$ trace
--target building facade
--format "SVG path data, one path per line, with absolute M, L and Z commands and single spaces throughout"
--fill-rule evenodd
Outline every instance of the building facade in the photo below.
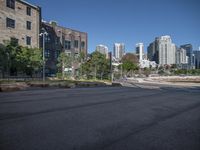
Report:
M 184 44 L 186 45 L 181 45 L 180 48 L 185 49 L 186 53 L 187 57 L 188 55 L 189 61 L 188 59 L 188 64 L 191 65 L 192 61 L 191 57 L 192 59 L 193 48 L 191 44 Z
M 135 49 L 136 54 L 138 57 L 139 61 L 143 60 L 144 58 L 144 44 L 142 43 L 137 43 L 136 46 L 136 51 Z
M 150 43 L 148 47 L 147 48 L 147 59 L 149 59 L 151 61 L 156 61 L 154 62 L 158 63 L 158 45 L 155 40 L 154 42 Z
M 183 64 L 187 64 L 188 62 L 188 58 L 186 54 L 186 50 L 182 48 L 177 48 L 176 53 L 176 64 L 178 65 Z
M 35 6 L 27 2 L 20 0 L 0 0 L 0 43 L 3 44 L 8 41 L 14 41 L 18 43 L 19 45 L 26 46 L 34 48 L 39 48 L 39 37 L 41 21 L 41 8 L 37 6 Z
M 108 58 L 108 47 L 104 45 L 100 45 L 102 44 L 96 46 L 96 51 L 100 52 L 101 54 L 106 55 L 106 58 Z
M 144 59 L 145 60 L 140 60 L 140 62 L 139 67 L 143 69 L 146 68 L 156 68 L 157 65 L 155 61 L 151 61 Z
M 55 74 L 57 71 L 57 61 L 58 57 L 61 52 L 64 52 L 71 56 L 73 57 L 71 58 L 77 58 L 80 54 L 81 52 L 85 54 L 86 57 L 87 55 L 88 40 L 87 33 L 71 29 L 59 26 L 58 26 L 56 22 L 52 22 L 48 23 L 46 22 L 42 22 L 42 29 L 46 31 L 48 34 L 45 38 L 45 56 L 47 60 L 46 65 L 46 74 Z M 73 71 L 75 72 L 78 67 L 78 64 L 74 62 L 72 65 Z M 42 38 L 41 41 L 41 45 L 43 45 L 42 42 Z
M 169 65 L 174 64 L 176 63 L 175 59 L 176 53 L 176 47 L 174 43 L 172 43 L 171 37 L 167 35 L 165 36 L 157 37 L 154 42 L 151 43 L 148 47 L 148 59 L 155 62 L 160 65 Z
M 163 65 L 167 64 L 168 65 L 175 64 L 175 55 L 176 49 L 175 44 L 173 44 L 170 36 L 162 36 L 158 38 L 157 39 L 158 43 L 159 55 L 159 64 Z
M 183 44 L 185 45 L 181 45 L 180 47 L 186 50 L 186 54 L 188 57 L 188 68 L 191 69 L 195 69 L 195 56 L 193 52 L 193 46 L 190 44 Z
M 114 53 L 114 57 L 119 60 L 121 60 L 125 53 L 125 44 L 123 43 L 116 43 L 115 42 L 113 51 Z
M 194 50 L 195 60 L 195 67 L 196 69 L 200 69 L 200 49 L 195 51 Z

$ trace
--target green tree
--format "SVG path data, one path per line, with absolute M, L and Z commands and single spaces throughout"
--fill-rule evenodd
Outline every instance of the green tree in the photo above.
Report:
M 134 64 L 133 62 L 126 60 L 128 61 L 124 61 L 122 65 L 123 70 L 125 71 L 126 75 L 130 76 L 131 75 L 132 76 L 133 71 L 138 70 L 138 68 L 137 64 Z
M 106 59 L 106 56 L 96 51 L 92 53 L 91 56 L 90 60 L 89 60 L 82 65 L 83 73 L 84 74 L 85 74 L 87 78 L 89 78 L 93 77 L 95 79 L 108 79 L 109 74 L 110 72 L 110 68 L 109 61 L 110 60 Z
M 17 73 L 17 68 L 19 67 L 19 63 L 17 61 L 16 57 L 17 53 L 19 53 L 21 47 L 17 45 L 16 44 L 16 43 L 11 42 L 6 45 L 6 50 L 8 62 L 8 71 L 9 75 L 15 75 L 16 77 Z
M 92 70 L 93 72 L 92 67 L 92 65 L 91 60 L 89 60 L 85 62 L 81 65 L 82 73 L 82 77 L 83 75 L 88 79 L 89 79 L 93 77 Z
M 17 70 L 23 72 L 27 74 L 25 75 L 30 75 L 32 78 L 32 75 L 40 69 L 43 63 L 42 58 L 42 53 L 41 49 L 35 48 L 21 47 L 16 54 L 16 59 L 18 64 L 17 66 Z
M 131 53 L 128 53 L 122 57 L 122 63 L 126 61 L 133 62 L 131 63 L 138 64 L 139 62 L 139 61 L 136 55 L 135 55 Z
M 2 73 L 3 78 L 4 78 L 6 71 L 7 73 L 9 68 L 8 65 L 8 56 L 9 58 L 7 51 L 6 52 L 6 47 L 2 44 L 0 44 L 0 69 Z
M 107 60 L 105 55 L 101 54 L 102 53 L 96 51 L 92 53 L 91 60 L 92 66 L 94 69 L 94 76 L 95 80 L 97 78 L 99 79 L 108 78 L 108 76 L 110 72 L 109 64 L 109 60 Z
M 21 46 L 18 45 L 16 41 L 5 41 L 4 44 L 1 44 L 0 49 L 1 65 L 0 64 L 1 68 L 2 71 L 3 77 L 5 73 L 9 74 L 10 75 L 17 75 L 17 70 L 21 64 L 17 61 L 17 54 L 20 53 L 21 49 Z
M 42 55 L 42 49 L 34 48 L 32 48 L 28 50 L 32 51 L 32 55 L 30 57 L 31 67 L 36 71 L 38 71 L 42 65 L 43 64 Z
M 86 58 L 86 56 L 84 52 L 80 52 L 79 57 L 79 62 L 80 66 L 79 64 L 80 68 L 80 74 L 79 74 L 82 79 L 83 70 L 82 65 Z
M 86 54 L 84 52 L 80 52 L 79 57 L 79 62 L 82 62 L 80 63 L 84 62 L 84 61 L 86 58 Z
M 6 71 L 9 75 L 14 75 L 16 76 L 18 72 L 26 73 L 28 75 L 32 76 L 34 71 L 38 71 L 39 70 L 42 63 L 42 57 L 41 50 L 36 48 L 32 48 L 24 47 L 18 45 L 14 42 L 10 41 L 7 45 L 2 45 L 0 46 L 1 68 L 3 75 L 3 77 Z
M 130 76 L 131 75 L 132 77 L 133 71 L 138 70 L 138 60 L 137 56 L 133 55 L 135 54 L 127 53 L 124 57 L 123 55 L 122 62 L 122 66 L 123 70 L 127 76 Z
M 72 66 L 72 57 L 67 54 L 68 53 L 63 52 L 61 53 L 60 54 L 58 58 L 58 62 L 57 66 L 59 67 L 59 71 L 61 71 L 62 75 L 62 79 L 64 79 L 65 75 L 65 68 L 71 68 Z

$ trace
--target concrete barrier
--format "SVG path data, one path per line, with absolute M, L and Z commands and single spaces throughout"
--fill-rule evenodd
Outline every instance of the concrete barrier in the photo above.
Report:
M 66 81 L 60 82 L 49 82 L 43 83 L 42 81 L 40 82 L 27 82 L 15 83 L 1 84 L 0 87 L 0 92 L 8 92 L 15 91 L 24 90 L 28 88 L 36 88 L 34 87 L 43 88 L 53 87 L 58 88 L 75 88 L 92 87 L 102 87 L 109 86 L 108 84 L 99 82 L 64 82 Z M 116 86 L 116 84 L 113 85 Z
M 0 92 L 10 92 L 15 91 L 24 90 L 29 87 L 26 83 L 9 83 L 7 84 L 1 84 L 0 87 Z

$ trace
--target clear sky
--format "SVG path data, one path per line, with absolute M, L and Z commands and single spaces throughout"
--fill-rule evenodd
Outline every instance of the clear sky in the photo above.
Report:
M 145 51 L 150 42 L 152 42 L 157 36 L 166 35 L 170 35 L 174 43 L 178 46 L 182 44 L 191 43 L 194 49 L 198 49 L 200 45 L 200 0 L 26 0 L 29 2 L 42 7 L 42 18 L 47 21 L 53 20 L 57 21 L 59 25 L 78 30 L 83 31 L 88 33 L 88 40 L 89 52 L 94 51 L 97 44 L 103 44 L 108 46 L 111 51 L 115 42 L 121 42 L 125 43 L 126 51 L 131 52 L 135 51 L 135 44 L 142 41 L 145 45 Z

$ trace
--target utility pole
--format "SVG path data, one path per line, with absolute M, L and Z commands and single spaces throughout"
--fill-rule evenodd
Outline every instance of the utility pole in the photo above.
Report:
M 110 64 L 110 72 L 111 84 L 113 81 L 113 77 L 112 64 L 112 52 L 109 52 Z
M 40 36 L 42 36 L 43 40 L 43 83 L 45 80 L 45 63 L 46 65 L 45 60 L 45 36 L 49 35 L 48 34 L 43 27 L 42 32 L 41 34 L 40 32 Z
M 121 70 L 120 68 L 121 72 L 121 80 L 123 76 L 123 67 L 121 62 Z

